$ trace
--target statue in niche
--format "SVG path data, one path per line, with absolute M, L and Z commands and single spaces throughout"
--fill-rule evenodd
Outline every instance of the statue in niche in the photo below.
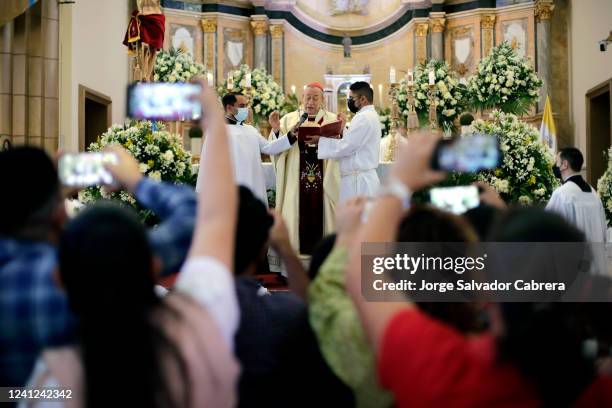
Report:
M 351 51 L 352 41 L 350 37 L 345 33 L 343 38 L 342 40 L 342 44 L 344 48 L 344 57 L 347 58 L 351 58 Z
M 361 14 L 363 15 L 367 14 L 367 10 L 368 0 L 331 0 L 331 15 L 357 14 Z

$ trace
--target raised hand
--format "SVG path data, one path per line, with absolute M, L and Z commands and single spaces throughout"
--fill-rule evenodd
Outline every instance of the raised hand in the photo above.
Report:
M 140 171 L 138 161 L 124 148 L 118 145 L 112 145 L 107 148 L 106 151 L 111 152 L 117 155 L 118 159 L 116 164 L 109 163 L 104 166 L 112 175 L 116 183 L 107 187 L 113 190 L 118 190 L 125 189 L 132 193 L 134 193 L 136 187 L 140 180 L 144 177 Z
M 440 171 L 434 171 L 431 167 L 431 159 L 437 144 L 440 140 L 440 136 L 424 131 L 415 134 L 408 139 L 407 143 L 401 145 L 397 155 L 397 160 L 391 171 L 391 176 L 401 181 L 414 192 L 444 179 L 445 173 Z
M 278 132 L 279 131 L 281 126 L 280 121 L 280 113 L 277 111 L 273 111 L 269 116 L 269 123 L 271 127 L 271 128 L 274 132 Z

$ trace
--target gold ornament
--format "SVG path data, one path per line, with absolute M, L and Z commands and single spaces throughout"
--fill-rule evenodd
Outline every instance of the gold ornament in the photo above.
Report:
M 261 20 L 257 20 L 255 21 L 251 21 L 251 26 L 255 36 L 261 36 L 266 35 L 268 29 L 268 25 L 266 21 Z
M 216 19 L 208 18 L 207 19 L 203 19 L 201 20 L 201 24 L 202 28 L 205 33 L 215 33 L 217 29 L 217 23 Z

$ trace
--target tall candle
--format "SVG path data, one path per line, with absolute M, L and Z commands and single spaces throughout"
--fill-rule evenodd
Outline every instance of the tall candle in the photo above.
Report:
M 233 91 L 234 85 L 233 73 L 231 70 L 228 74 L 227 83 L 227 89 L 231 91 L 232 89 Z
M 249 71 L 246 75 L 245 82 L 245 88 L 251 88 L 251 74 Z
M 436 77 L 433 69 L 432 68 L 429 72 L 429 85 L 435 85 Z
M 378 87 L 379 96 L 380 100 L 380 105 L 382 109 L 384 107 L 383 90 L 383 85 L 381 84 L 379 84 Z
M 292 94 L 295 94 L 296 92 L 296 87 L 297 86 L 293 85 L 292 84 L 291 89 Z
M 409 86 L 413 86 L 414 84 L 414 78 L 413 73 L 412 71 L 408 71 L 407 74 L 407 85 Z
M 389 75 L 389 81 L 391 84 L 395 84 L 396 82 L 396 72 L 395 67 L 391 66 L 390 68 Z
M 208 71 L 207 74 L 207 81 L 209 86 L 214 86 L 214 80 L 213 73 L 210 71 Z

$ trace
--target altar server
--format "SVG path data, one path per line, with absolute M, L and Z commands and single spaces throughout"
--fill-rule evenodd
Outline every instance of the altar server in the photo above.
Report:
M 350 87 L 348 102 L 348 109 L 355 114 L 348 130 L 342 138 L 312 137 L 311 141 L 318 142 L 318 159 L 334 159 L 339 162 L 340 172 L 340 187 L 339 202 L 343 202 L 354 196 L 374 196 L 379 188 L 379 179 L 376 171 L 379 161 L 381 134 L 381 129 L 379 117 L 373 105 L 373 90 L 367 82 L 355 82 Z
M 290 149 L 296 138 L 291 134 L 283 136 L 273 141 L 267 141 L 253 126 L 242 123 L 248 118 L 248 109 L 246 97 L 238 93 L 231 93 L 225 95 L 222 99 L 228 131 L 234 176 L 237 185 L 241 185 L 250 189 L 256 197 L 268 205 L 266 185 L 261 159 L 261 153 L 273 156 Z M 196 190 L 201 188 L 201 178 L 199 173 Z M 202 150 L 207 148 L 205 142 Z

